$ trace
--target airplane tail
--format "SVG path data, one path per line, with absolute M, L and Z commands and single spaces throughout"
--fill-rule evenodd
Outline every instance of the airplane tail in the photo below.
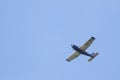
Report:
M 97 53 L 93 54 L 93 58 L 92 56 L 88 61 L 92 61 L 92 59 L 93 59 L 100 53 L 96 52 Z

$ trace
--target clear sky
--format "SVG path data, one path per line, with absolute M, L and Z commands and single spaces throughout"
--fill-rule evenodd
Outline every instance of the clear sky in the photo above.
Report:
M 0 3 L 0 80 L 120 80 L 120 22 L 120 0 L 1 0 Z M 67 62 L 65 59 L 74 51 L 69 44 L 75 44 L 79 46 L 89 39 L 93 35 L 96 39 L 87 51 L 91 53 L 93 52 L 97 52 L 101 53 L 91 62 L 88 62 L 89 57 L 84 56 L 82 55 L 76 59 L 71 62 Z

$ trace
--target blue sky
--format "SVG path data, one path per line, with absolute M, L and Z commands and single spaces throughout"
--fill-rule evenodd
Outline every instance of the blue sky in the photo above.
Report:
M 0 38 L 1 36 L 0 43 L 0 80 L 119 80 L 120 78 L 119 73 L 120 75 L 120 57 L 119 59 L 120 53 L 119 48 L 120 42 L 119 44 L 120 39 L 119 35 L 120 35 L 120 0 L 40 0 L 1 0 L 0 3 Z M 87 51 L 91 53 L 94 52 L 98 52 L 101 54 L 95 58 L 92 62 L 87 62 L 88 57 L 84 56 L 81 56 L 69 63 L 65 60 L 73 51 L 70 44 L 82 45 L 85 41 L 89 39 L 93 35 L 96 39 L 89 49 Z

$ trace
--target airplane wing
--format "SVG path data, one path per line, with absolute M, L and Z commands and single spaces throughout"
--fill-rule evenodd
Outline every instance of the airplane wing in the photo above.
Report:
M 75 52 L 66 59 L 68 62 L 69 62 L 74 59 L 80 55 L 80 53 L 76 51 L 77 52 Z
M 91 37 L 88 41 L 83 44 L 80 48 L 81 49 L 84 51 L 90 46 L 95 39 L 94 37 Z

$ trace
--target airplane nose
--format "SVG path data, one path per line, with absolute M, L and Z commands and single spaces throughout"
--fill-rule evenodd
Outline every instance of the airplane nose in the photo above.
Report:
M 73 44 L 71 44 L 72 49 L 75 45 Z
M 73 47 L 73 44 L 71 44 L 71 47 Z

